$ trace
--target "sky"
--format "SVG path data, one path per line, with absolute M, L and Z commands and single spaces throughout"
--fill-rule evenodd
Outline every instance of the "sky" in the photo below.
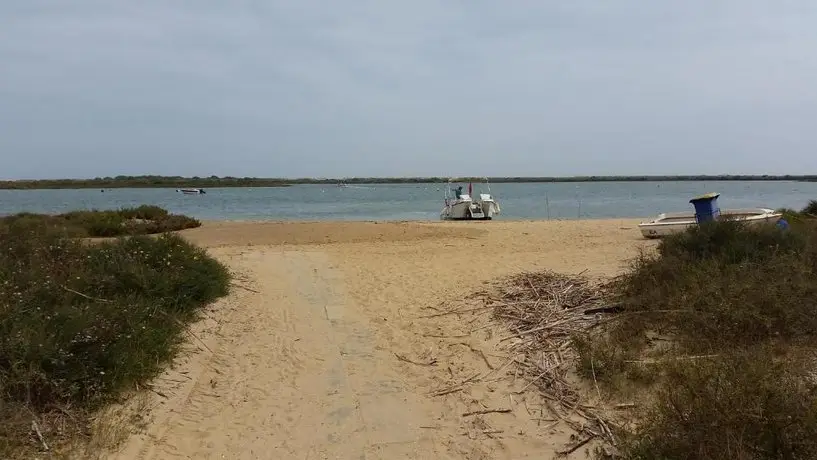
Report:
M 553 176 L 654 174 L 817 174 L 817 1 L 755 0 L 595 0 L 432 1 L 200 0 L 1 0 L 0 5 L 0 178 L 79 178 L 137 174 L 285 177 L 419 176 Z

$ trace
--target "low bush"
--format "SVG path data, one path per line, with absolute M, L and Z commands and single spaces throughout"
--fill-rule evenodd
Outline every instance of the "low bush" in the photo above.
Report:
M 808 204 L 803 208 L 802 213 L 813 217 L 817 215 L 817 200 L 810 200 Z
M 10 224 L 15 223 L 24 225 L 45 226 L 69 236 L 78 237 L 111 237 L 133 235 L 142 235 L 175 231 L 198 227 L 202 224 L 197 220 L 187 216 L 170 214 L 167 210 L 156 206 L 148 205 L 143 205 L 135 208 L 125 208 L 118 210 L 104 210 L 74 211 L 58 215 L 51 215 L 24 213 L 8 216 L 0 219 L 0 223 Z
M 169 215 L 168 211 L 160 207 L 153 205 L 142 205 L 135 208 L 125 208 L 119 211 L 122 216 L 127 219 L 159 220 L 167 218 Z
M 817 261 L 814 228 L 808 227 L 795 231 L 782 231 L 776 228 L 750 228 L 734 222 L 723 222 L 694 228 L 686 233 L 667 238 L 659 244 L 656 255 L 643 255 L 636 260 L 631 270 L 616 282 L 618 300 L 628 314 L 627 321 L 619 321 L 612 335 L 630 340 L 633 335 L 643 336 L 649 331 L 677 335 L 677 344 L 690 353 L 704 352 L 713 348 L 750 345 L 768 340 L 788 340 L 811 339 L 817 335 L 817 283 L 813 277 Z
M 676 262 L 714 262 L 718 264 L 738 264 L 744 262 L 761 262 L 781 254 L 801 251 L 805 246 L 805 239 L 800 232 L 784 232 L 773 226 L 750 227 L 739 221 L 728 221 L 728 220 L 705 225 L 695 226 L 687 231 L 664 239 L 659 243 L 658 252 L 661 263 Z
M 763 349 L 733 352 L 720 357 L 665 365 L 663 383 L 657 391 L 654 405 L 644 413 L 641 430 L 634 436 L 624 437 L 623 458 L 631 460 L 675 459 L 749 460 L 754 459 L 817 459 L 817 400 L 813 397 L 817 386 L 811 373 L 812 362 Z
M 738 222 L 723 221 L 699 226 L 662 240 L 654 253 L 641 253 L 630 269 L 610 285 L 613 300 L 623 311 L 593 335 L 576 341 L 580 374 L 587 377 L 587 364 L 592 358 L 598 380 L 614 391 L 621 380 L 649 384 L 654 397 L 633 431 L 624 434 L 623 457 L 631 459 L 746 459 L 815 458 L 817 451 L 817 414 L 814 352 L 817 342 L 817 229 L 812 221 L 804 220 L 786 231 L 775 227 L 748 227 Z M 624 360 L 641 361 L 639 373 Z
M 39 445 L 31 435 L 32 419 L 39 420 L 52 442 L 64 434 L 47 423 L 49 414 L 69 412 L 73 419 L 87 424 L 89 413 L 114 399 L 124 390 L 155 375 L 173 356 L 181 342 L 183 329 L 204 305 L 227 293 L 229 278 L 226 268 L 203 251 L 171 233 L 155 238 L 137 236 L 89 245 L 68 235 L 53 219 L 18 215 L 0 223 L 0 458 L 12 458 Z M 69 214 L 68 221 L 84 215 Z

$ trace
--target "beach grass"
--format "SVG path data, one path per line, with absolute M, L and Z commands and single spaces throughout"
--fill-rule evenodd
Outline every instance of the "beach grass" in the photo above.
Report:
M 124 208 L 117 210 L 90 210 L 74 211 L 57 215 L 21 213 L 0 218 L 0 223 L 35 226 L 45 226 L 69 236 L 76 237 L 111 237 L 131 235 L 143 235 L 167 232 L 199 227 L 201 223 L 196 219 L 187 216 L 172 214 L 160 207 L 151 205 L 144 205 L 132 208 Z
M 817 458 L 817 382 L 814 377 L 817 335 L 817 227 L 813 221 L 799 220 L 786 231 L 771 226 L 755 228 L 731 221 L 710 223 L 661 240 L 655 253 L 641 253 L 630 269 L 610 285 L 614 302 L 624 310 L 592 335 L 576 338 L 580 375 L 606 386 L 611 393 L 647 395 L 634 428 L 623 432 L 622 457 L 628 459 L 683 458 L 712 459 L 748 459 Z
M 149 222 L 167 222 L 172 216 L 160 208 L 143 207 L 113 212 L 78 212 L 55 217 L 20 215 L 0 220 L 0 414 L 0 458 L 30 458 L 47 445 L 52 452 L 88 434 L 93 414 L 158 374 L 179 349 L 186 325 L 197 318 L 202 307 L 227 293 L 230 275 L 223 265 L 177 235 L 167 233 L 158 237 L 134 236 L 89 245 L 74 236 L 112 236 L 99 228 L 118 228 L 123 219 L 143 219 Z M 130 229 L 129 234 L 146 232 L 159 226 Z M 99 223 L 111 219 L 110 227 Z

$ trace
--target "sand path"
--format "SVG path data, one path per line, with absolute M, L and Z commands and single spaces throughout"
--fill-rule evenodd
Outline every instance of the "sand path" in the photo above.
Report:
M 429 396 L 434 391 L 501 365 L 500 356 L 492 354 L 496 341 L 491 327 L 469 332 L 477 320 L 457 315 L 422 318 L 441 309 L 440 302 L 455 301 L 493 278 L 523 270 L 546 268 L 607 274 L 620 270 L 622 261 L 643 244 L 629 221 L 599 221 L 591 222 L 493 222 L 488 225 L 396 224 L 266 224 L 232 223 L 212 224 L 187 233 L 189 239 L 205 246 L 238 274 L 233 294 L 213 305 L 191 332 L 190 350 L 154 383 L 150 421 L 142 432 L 131 437 L 114 457 L 141 460 L 173 458 L 256 459 L 551 458 L 570 432 L 548 427 L 533 418 L 523 396 L 509 397 L 511 383 L 496 379 L 441 396 Z M 500 406 L 512 409 L 512 413 L 462 417 L 465 412 Z

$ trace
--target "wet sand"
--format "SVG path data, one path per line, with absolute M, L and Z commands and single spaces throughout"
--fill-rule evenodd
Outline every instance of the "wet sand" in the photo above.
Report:
M 434 315 L 500 276 L 541 269 L 606 276 L 618 273 L 640 248 L 655 244 L 642 239 L 633 220 L 494 222 L 385 223 L 357 222 L 284 223 L 212 222 L 182 234 L 207 249 L 237 273 L 233 293 L 209 308 L 205 318 L 191 329 L 189 348 L 155 384 L 145 429 L 129 438 L 113 458 L 132 459 L 194 458 L 199 459 L 490 459 L 550 458 L 566 443 L 570 430 L 536 421 L 523 397 L 511 394 L 511 383 L 500 378 L 435 397 L 433 393 L 476 372 L 501 372 L 501 355 L 493 352 L 496 341 L 490 327 L 474 331 L 473 320 L 461 315 Z M 502 406 L 512 412 L 469 416 L 463 414 Z M 584 458 L 581 449 L 570 458 Z

